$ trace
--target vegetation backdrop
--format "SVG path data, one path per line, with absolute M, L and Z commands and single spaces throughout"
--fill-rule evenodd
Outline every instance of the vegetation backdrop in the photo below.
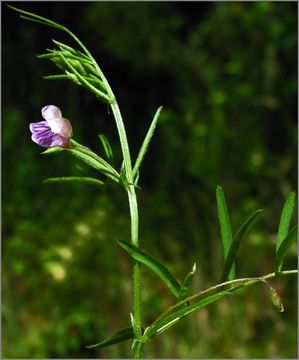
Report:
M 237 257 L 237 276 L 259 276 L 273 271 L 276 233 L 282 205 L 289 192 L 297 188 L 297 2 L 20 2 L 13 5 L 52 19 L 68 27 L 78 35 L 99 62 L 116 95 L 124 117 L 132 153 L 136 155 L 156 108 L 164 105 L 160 122 L 141 170 L 139 197 L 140 217 L 140 239 L 142 248 L 165 262 L 174 274 L 181 278 L 197 263 L 193 292 L 218 283 L 223 261 L 215 199 L 216 184 L 222 185 L 225 191 L 234 231 L 256 209 L 265 208 L 264 213 L 245 238 Z M 2 251 L 2 312 L 3 358 L 62 358 L 129 357 L 131 341 L 107 348 L 88 350 L 85 345 L 96 342 L 128 323 L 132 306 L 131 277 L 131 259 L 116 244 L 116 239 L 129 240 L 129 221 L 125 195 L 111 184 L 103 191 L 84 185 L 42 184 L 46 177 L 86 174 L 95 175 L 66 154 L 50 157 L 40 155 L 42 149 L 30 140 L 29 123 L 41 120 L 40 109 L 49 103 L 61 107 L 64 116 L 72 120 L 75 139 L 97 151 L 101 151 L 98 134 L 105 133 L 112 145 L 116 164 L 120 161 L 120 150 L 112 115 L 93 95 L 69 82 L 43 80 L 41 76 L 56 73 L 53 64 L 35 57 L 51 46 L 51 38 L 69 43 L 69 39 L 57 30 L 22 20 L 2 3 L 2 63 L 3 116 L 2 129 Z M 238 295 L 211 305 L 155 339 L 146 349 L 146 357 L 233 358 L 297 358 L 297 281 L 295 276 L 283 278 L 277 285 L 283 297 L 285 312 L 280 314 L 272 307 L 265 289 L 259 285 L 242 291 Z M 164 286 L 148 269 L 143 269 L 143 295 L 145 323 L 174 302 Z M 295 246 L 287 256 L 285 268 L 297 268 L 297 250 Z

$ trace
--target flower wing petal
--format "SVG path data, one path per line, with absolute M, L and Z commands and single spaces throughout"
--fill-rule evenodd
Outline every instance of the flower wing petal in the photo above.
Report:
M 60 135 L 53 132 L 52 131 L 50 127 L 46 121 L 42 121 L 42 122 L 35 123 L 31 123 L 29 126 L 30 130 L 32 133 L 31 139 L 36 143 L 41 146 L 48 148 L 54 147 L 56 146 L 60 146 L 64 147 L 68 145 L 69 139 L 68 137 L 64 137 Z

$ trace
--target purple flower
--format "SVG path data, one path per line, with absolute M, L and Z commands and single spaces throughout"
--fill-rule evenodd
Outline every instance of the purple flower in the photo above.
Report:
M 67 119 L 62 117 L 62 113 L 58 107 L 54 105 L 48 105 L 43 107 L 41 112 L 42 116 L 45 120 L 40 122 L 30 124 L 29 127 L 32 134 L 31 139 L 36 143 L 41 146 L 49 148 L 58 146 L 63 147 L 69 147 L 69 141 L 72 135 L 72 127 L 70 121 Z

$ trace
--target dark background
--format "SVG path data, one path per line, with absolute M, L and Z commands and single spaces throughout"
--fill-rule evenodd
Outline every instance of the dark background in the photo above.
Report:
M 140 239 L 142 248 L 165 263 L 178 278 L 183 279 L 196 260 L 198 269 L 193 284 L 193 292 L 218 283 L 223 262 L 216 207 L 215 190 L 217 183 L 224 187 L 234 232 L 255 209 L 264 208 L 265 212 L 244 239 L 237 258 L 238 277 L 263 275 L 273 271 L 276 234 L 282 205 L 289 192 L 296 190 L 297 172 L 297 2 L 285 2 L 24 2 L 11 4 L 49 18 L 70 28 L 84 43 L 98 61 L 116 95 L 124 118 L 133 160 L 136 156 L 157 106 L 164 105 L 160 122 L 142 167 L 139 183 Z M 42 184 L 46 177 L 97 174 L 63 153 L 50 157 L 40 155 L 42 149 L 30 140 L 29 123 L 41 120 L 40 109 L 49 103 L 61 107 L 64 116 L 72 120 L 75 140 L 101 153 L 98 133 L 104 133 L 112 144 L 117 168 L 121 166 L 121 153 L 114 121 L 107 108 L 86 90 L 66 81 L 44 81 L 41 76 L 60 73 L 52 64 L 34 56 L 52 47 L 51 39 L 75 45 L 63 32 L 24 20 L 2 3 L 2 224 L 2 293 L 3 305 L 2 312 L 3 356 L 7 358 L 63 358 L 130 357 L 130 341 L 101 350 L 86 350 L 84 345 L 96 342 L 129 323 L 129 313 L 132 309 L 131 260 L 116 244 L 115 239 L 129 240 L 129 219 L 125 192 L 110 183 L 104 191 L 84 185 Z M 276 282 L 284 300 L 285 312 L 280 314 L 272 307 L 266 289 L 258 285 L 200 311 L 153 340 L 146 348 L 146 357 L 225 358 L 295 358 L 297 354 L 297 277 L 291 276 Z M 143 273 L 144 324 L 148 323 L 175 301 L 157 277 L 144 268 Z M 285 269 L 297 268 L 297 252 L 294 246 L 286 258 Z

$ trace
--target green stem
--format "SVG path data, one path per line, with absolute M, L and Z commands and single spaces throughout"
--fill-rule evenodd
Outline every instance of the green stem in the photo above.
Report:
M 105 82 L 109 97 L 114 100 L 110 104 L 114 116 L 119 136 L 124 162 L 125 172 L 128 184 L 131 184 L 126 187 L 128 195 L 131 223 L 131 242 L 138 247 L 139 241 L 138 229 L 139 229 L 138 207 L 136 194 L 134 185 L 130 185 L 133 183 L 133 177 L 131 160 L 128 142 L 124 125 L 118 105 L 113 93 L 106 79 L 102 77 L 103 81 Z M 136 261 L 133 268 L 133 275 L 134 321 L 134 330 L 135 338 L 137 342 L 142 336 L 141 300 L 141 277 L 140 264 Z M 139 341 L 134 349 L 134 358 L 140 358 L 142 355 L 142 349 L 143 345 Z
M 141 313 L 141 278 L 140 263 L 136 262 L 135 261 L 133 270 L 134 296 L 134 332 L 136 341 L 142 337 L 142 329 L 141 320 L 142 322 Z M 134 245 L 138 247 L 138 214 L 137 199 L 135 189 L 133 185 L 128 186 L 128 194 L 130 210 L 131 222 L 131 240 Z M 142 355 L 142 345 L 138 341 L 134 349 L 134 358 L 140 358 Z
M 138 247 L 138 230 L 139 226 L 137 197 L 136 196 L 135 188 L 133 184 L 133 176 L 131 159 L 127 137 L 121 113 L 113 92 L 109 84 L 100 68 L 89 52 L 81 42 L 71 33 L 70 34 L 75 39 L 85 52 L 91 59 L 101 78 L 105 85 L 109 97 L 111 101 L 110 105 L 114 116 L 120 141 L 122 152 L 127 183 L 131 185 L 126 186 L 129 201 L 131 224 L 131 242 Z M 138 341 L 142 336 L 141 300 L 141 277 L 140 264 L 136 261 L 133 268 L 133 275 L 134 321 L 134 332 L 137 343 L 134 349 L 134 357 L 139 359 L 142 355 L 142 349 L 143 345 Z
M 143 345 L 138 341 L 142 336 L 141 300 L 141 277 L 140 264 L 135 261 L 133 269 L 133 275 L 134 321 L 134 332 L 137 343 L 134 349 L 134 358 L 141 358 Z M 121 145 L 127 182 L 131 184 L 133 183 L 133 178 L 131 160 L 125 129 L 117 102 L 114 100 L 111 104 L 111 108 L 114 115 Z M 129 184 L 126 188 L 128 195 L 131 223 L 131 243 L 138 247 L 139 241 L 139 236 L 138 232 L 139 226 L 138 207 L 136 194 L 134 185 L 130 185 Z M 108 88 L 111 97 L 115 99 L 110 87 Z
M 151 325 L 151 326 L 156 323 L 162 318 L 166 316 L 166 315 L 187 302 L 191 301 L 197 298 L 202 296 L 207 293 L 217 289 L 228 285 L 232 285 L 240 283 L 242 284 L 239 286 L 249 286 L 259 282 L 267 283 L 268 279 L 274 278 L 280 275 L 285 275 L 298 274 L 298 270 L 287 270 L 277 273 L 273 272 L 263 276 L 259 277 L 255 277 L 241 278 L 228 281 L 218 284 L 192 295 L 177 303 L 169 308 L 158 317 Z M 233 291 L 238 289 L 238 285 L 230 288 L 229 291 Z
M 124 162 L 125 170 L 128 183 L 133 183 L 132 167 L 130 154 L 126 133 L 121 114 L 117 103 L 115 99 L 111 104 L 111 108 L 115 119 L 118 132 L 120 140 Z M 110 96 L 114 97 L 112 91 Z M 137 234 L 137 239 L 138 237 L 138 232 Z M 109 91 L 110 93 L 110 88 Z
M 81 47 L 92 61 L 102 80 L 105 85 L 108 96 L 110 100 L 110 104 L 116 124 L 121 146 L 122 152 L 127 183 L 131 185 L 126 186 L 129 201 L 131 224 L 131 242 L 138 247 L 138 227 L 139 227 L 137 199 L 134 185 L 133 185 L 133 175 L 131 159 L 127 137 L 121 113 L 113 92 L 108 82 L 100 68 L 88 50 L 74 34 L 67 29 L 66 30 Z M 142 337 L 141 300 L 141 278 L 140 263 L 135 262 L 133 270 L 133 282 L 134 304 L 134 332 L 137 343 L 134 349 L 134 357 L 139 359 L 142 355 L 142 349 L 143 345 L 138 340 Z
M 87 49 L 73 33 L 69 32 L 69 33 L 77 42 L 85 52 L 91 59 L 100 76 L 106 87 L 108 95 L 111 101 L 110 105 L 114 116 L 120 141 L 124 163 L 125 172 L 127 181 L 130 185 L 126 188 L 127 190 L 130 210 L 131 226 L 131 242 L 138 247 L 138 230 L 139 226 L 137 197 L 136 196 L 135 188 L 133 184 L 133 175 L 131 159 L 126 133 L 121 113 L 113 92 L 108 82 L 100 68 Z M 140 263 L 135 262 L 133 269 L 133 282 L 134 304 L 134 332 L 137 343 L 134 349 L 134 358 L 138 358 L 142 357 L 143 351 L 143 342 L 138 341 L 142 336 L 141 300 L 141 278 Z
M 127 137 L 121 113 L 113 92 L 109 84 L 100 68 L 89 52 L 76 36 L 70 32 L 69 33 L 77 42 L 91 59 L 100 76 L 106 87 L 107 92 L 111 102 L 110 104 L 116 124 L 121 146 L 122 152 L 127 183 L 131 184 L 126 187 L 129 202 L 131 223 L 131 243 L 138 247 L 138 230 L 139 226 L 137 197 L 136 196 L 135 188 L 133 184 L 133 175 L 131 159 Z M 141 277 L 140 264 L 135 261 L 133 269 L 133 275 L 134 321 L 134 332 L 137 343 L 134 349 L 134 358 L 140 358 L 142 355 L 143 344 L 139 340 L 142 336 L 141 300 Z
M 142 349 L 143 345 L 138 341 L 142 336 L 141 300 L 141 277 L 140 264 L 135 261 L 133 269 L 133 275 L 134 321 L 134 332 L 137 343 L 136 347 L 134 349 L 134 358 L 140 358 L 142 355 Z M 111 108 L 114 115 L 121 145 L 127 182 L 131 184 L 133 183 L 133 178 L 131 160 L 125 129 L 117 102 L 114 100 L 111 104 Z M 131 223 L 131 243 L 138 247 L 139 242 L 138 227 L 139 229 L 138 208 L 137 199 L 134 185 L 130 185 L 129 184 L 126 188 L 128 195 Z M 107 88 L 110 96 L 115 99 L 110 87 Z
M 143 356 L 143 350 L 145 343 L 141 341 L 140 341 L 138 342 L 137 342 L 135 347 L 134 350 L 134 358 L 137 359 L 142 358 Z

